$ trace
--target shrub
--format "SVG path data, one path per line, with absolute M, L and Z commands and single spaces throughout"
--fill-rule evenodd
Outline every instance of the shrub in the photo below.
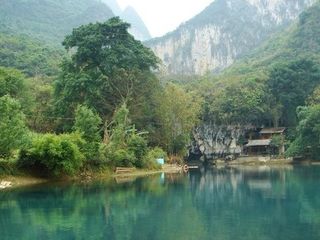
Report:
M 160 148 L 156 147 L 157 148 L 150 149 L 144 157 L 143 159 L 143 163 L 142 167 L 144 168 L 151 169 L 161 169 L 161 165 L 156 162 L 156 159 L 162 158 L 167 159 L 167 156 L 165 152 Z
M 25 123 L 25 117 L 21 110 L 19 102 L 8 95 L 4 95 L 6 96 L 0 97 L 0 157 L 8 157 L 12 154 L 13 150 L 19 149 L 25 141 L 25 137 L 27 134 L 27 129 Z
M 0 176 L 3 175 L 13 175 L 17 173 L 17 171 L 15 162 L 8 161 L 4 161 L 0 160 Z
M 116 112 L 113 118 L 112 124 L 110 124 L 111 128 L 109 130 L 110 136 L 108 139 L 107 145 L 105 147 L 105 156 L 109 164 L 113 166 L 123 166 L 121 167 L 134 166 L 140 168 L 144 166 L 143 160 L 148 151 L 147 140 L 142 136 L 147 133 L 138 132 L 134 125 L 130 125 L 130 121 L 128 117 L 129 111 L 125 104 L 122 104 Z
M 299 119 L 299 123 L 297 127 L 296 138 L 294 141 L 292 141 L 286 153 L 287 156 L 294 157 L 303 157 L 306 159 L 316 160 L 320 160 L 320 144 L 319 146 L 320 138 L 320 104 L 304 107 L 299 107 L 297 110 L 298 117 Z
M 144 138 L 136 134 L 133 134 L 129 137 L 127 146 L 129 152 L 134 155 L 135 159 L 134 165 L 139 168 L 142 168 L 143 166 L 143 159 L 147 153 L 148 149 L 147 142 Z
M 79 170 L 82 165 L 84 159 L 84 155 L 80 151 L 78 146 L 82 141 L 79 135 L 75 134 L 66 134 L 60 135 L 48 134 L 43 135 L 37 135 L 33 137 L 31 144 L 27 147 L 23 148 L 20 153 L 19 162 L 19 166 L 31 168 L 43 171 L 42 174 L 48 175 L 50 176 L 73 175 Z
M 85 155 L 88 160 L 99 160 L 99 151 L 101 139 L 100 132 L 101 118 L 95 113 L 90 109 L 85 106 L 79 105 L 76 110 L 75 115 L 76 115 L 75 119 L 75 123 L 73 127 L 73 131 L 80 133 L 82 138 L 86 141 L 81 148 Z
M 118 149 L 113 146 L 108 145 L 108 146 L 105 147 L 105 152 L 106 164 L 116 167 L 131 167 L 135 166 L 136 158 L 134 155 L 134 153 L 129 151 L 127 148 L 122 148 Z

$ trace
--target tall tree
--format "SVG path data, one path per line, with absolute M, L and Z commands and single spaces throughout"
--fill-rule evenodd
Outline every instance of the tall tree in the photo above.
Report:
M 130 25 L 124 22 L 117 17 L 111 19 L 104 23 L 91 24 L 74 29 L 71 35 L 67 36 L 63 44 L 71 55 L 71 59 L 65 60 L 62 67 L 62 75 L 57 81 L 55 87 L 56 106 L 61 115 L 69 117 L 78 104 L 84 104 L 98 112 L 102 118 L 109 116 L 113 113 L 117 105 L 126 100 L 130 106 L 130 102 L 134 102 L 143 95 L 150 94 L 153 90 L 149 82 L 156 82 L 151 70 L 157 67 L 158 60 L 151 50 L 143 46 L 141 42 L 135 40 L 128 32 Z
M 201 98 L 196 96 L 190 92 L 187 93 L 185 90 L 178 86 L 173 84 L 168 84 L 165 88 L 163 93 L 159 97 L 159 105 L 157 108 L 157 114 L 159 121 L 159 123 L 162 129 L 159 134 L 158 138 L 160 139 L 162 145 L 170 154 L 183 155 L 185 154 L 185 149 L 187 144 L 190 139 L 192 129 L 197 123 L 201 108 Z

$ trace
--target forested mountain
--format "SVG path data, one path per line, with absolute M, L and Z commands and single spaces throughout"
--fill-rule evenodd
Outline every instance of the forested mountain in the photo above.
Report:
M 0 9 L 0 31 L 9 31 L 16 34 L 26 34 L 38 39 L 58 45 L 60 45 L 65 36 L 71 32 L 73 28 L 80 26 L 80 25 L 98 21 L 105 21 L 114 15 L 109 7 L 103 3 L 97 0 L 1 0 Z
M 125 20 L 129 22 L 132 26 L 130 31 L 137 39 L 142 40 L 150 39 L 150 34 L 148 30 L 138 14 L 131 6 L 122 11 L 116 1 L 106 0 L 19 0 L 1 0 L 0 9 L 0 31 L 6 30 L 13 33 L 26 34 L 44 41 L 60 45 L 65 36 L 71 32 L 73 28 L 89 23 L 103 22 L 115 15 L 119 15 Z
M 122 12 L 122 10 L 119 5 L 117 1 L 118 0 L 100 0 L 104 3 L 110 7 L 113 12 L 116 16 L 120 16 Z
M 320 2 L 318 2 L 301 14 L 298 21 L 294 23 L 284 31 L 275 35 L 259 48 L 234 64 L 217 77 L 212 78 L 191 84 L 193 89 L 197 85 L 200 93 L 206 97 L 207 104 L 208 108 L 206 112 L 207 117 L 210 121 L 233 124 L 238 123 L 246 124 L 251 123 L 257 126 L 262 125 L 267 125 L 276 126 L 280 124 L 286 126 L 294 126 L 297 120 L 296 109 L 298 106 L 305 105 L 307 99 L 320 84 Z
M 129 32 L 138 39 L 142 41 L 149 40 L 151 37 L 149 31 L 142 20 L 139 15 L 133 7 L 129 6 L 121 13 L 123 14 L 119 15 L 126 21 L 130 23 L 131 25 Z
M 316 1 L 314 0 L 276 0 L 272 1 L 258 0 L 216 0 L 199 14 L 187 22 L 183 24 L 176 30 L 160 38 L 153 39 L 145 44 L 151 47 L 159 57 L 163 60 L 165 73 L 170 74 L 203 74 L 207 72 L 218 72 L 230 66 L 235 60 L 240 58 L 258 46 L 267 39 L 274 33 L 284 28 L 295 19 L 302 11 Z
M 111 8 L 115 15 L 119 16 L 126 21 L 131 24 L 131 27 L 129 31 L 135 38 L 142 41 L 149 40 L 151 37 L 150 33 L 145 24 L 137 12 L 132 6 L 127 6 L 123 11 L 120 7 L 117 1 L 118 0 L 101 0 Z
M 44 75 L 51 76 L 56 75 L 59 71 L 59 65 L 61 62 L 62 58 L 65 53 L 60 49 L 55 48 L 47 45 L 40 41 L 31 38 L 25 35 L 16 35 L 8 33 L 2 32 L 0 35 L 0 66 L 6 67 L 15 68 L 23 72 L 28 76 L 35 76 Z

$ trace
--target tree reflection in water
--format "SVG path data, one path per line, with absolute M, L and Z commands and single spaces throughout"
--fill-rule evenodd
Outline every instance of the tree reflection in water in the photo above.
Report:
M 318 190 L 318 180 L 320 176 L 320 167 L 283 167 L 279 168 L 265 167 L 239 167 L 235 168 L 207 169 L 202 172 L 198 171 L 193 171 L 187 174 L 166 174 L 164 178 L 159 175 L 133 180 L 127 179 L 119 184 L 115 180 L 88 184 L 57 184 L 0 192 L 0 223 L 1 239 L 136 239 L 279 239 L 320 239 L 320 194 Z

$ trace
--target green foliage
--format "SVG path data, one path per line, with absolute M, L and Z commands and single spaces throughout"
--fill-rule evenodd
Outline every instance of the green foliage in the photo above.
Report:
M 296 115 L 295 115 L 297 107 L 304 104 L 308 96 L 312 93 L 314 89 L 320 82 L 320 65 L 316 64 L 316 63 L 309 59 L 300 59 L 294 61 L 276 66 L 271 70 L 267 86 L 271 93 L 279 103 L 283 106 L 282 121 L 286 126 L 290 126 L 295 125 Z
M 43 76 L 43 77 L 26 78 L 26 76 L 16 69 L 0 67 L 0 96 L 9 95 L 14 98 L 18 100 L 21 104 L 24 113 L 28 116 L 26 121 L 28 126 L 33 130 L 37 132 L 41 132 L 52 131 L 55 123 L 51 117 L 52 115 L 52 97 L 53 93 L 52 82 L 52 78 Z
M 26 78 L 26 76 L 16 69 L 0 67 L 0 96 L 9 95 L 17 100 L 21 103 L 22 110 L 27 116 L 26 122 L 28 126 L 34 131 L 39 132 L 52 131 L 54 127 L 54 122 L 50 117 L 52 110 L 52 79 L 47 77 L 42 77 Z
M 5 95 L 9 95 L 13 98 L 18 99 L 25 113 L 26 112 L 31 109 L 30 108 L 32 103 L 31 102 L 31 92 L 29 91 L 27 82 L 26 78 L 20 71 L 13 69 L 0 67 L 0 97 Z
M 161 95 L 159 95 L 159 105 L 156 110 L 157 112 L 157 116 L 161 130 L 158 137 L 161 145 L 171 154 L 185 154 L 185 149 L 186 145 L 190 139 L 190 135 L 193 128 L 196 124 L 198 122 L 201 108 L 201 103 L 202 99 L 191 92 L 187 92 L 179 86 L 172 84 L 168 84 Z
M 293 36 L 289 42 L 289 45 L 292 50 L 296 50 L 299 55 L 308 56 L 313 56 L 315 59 L 320 60 L 319 54 L 320 50 L 320 31 L 319 27 L 320 17 L 320 2 L 318 1 L 301 14 L 299 18 L 298 28 L 296 30 L 293 34 Z M 295 52 L 291 53 L 294 54 Z
M 143 161 L 143 167 L 147 169 L 161 169 L 161 167 L 156 161 L 156 160 L 161 158 L 166 160 L 167 159 L 168 159 L 167 155 L 161 148 L 157 147 L 156 147 L 152 149 L 149 149 L 146 155 L 144 156 Z
M 28 94 L 32 96 L 31 101 L 28 107 L 28 125 L 33 131 L 41 133 L 49 132 L 53 132 L 55 128 L 57 120 L 53 116 L 53 93 L 52 78 L 44 77 L 39 77 L 37 78 L 32 78 L 32 80 L 28 82 L 28 87 L 29 89 Z
M 273 147 L 277 148 L 281 147 L 284 142 L 283 136 L 279 135 L 274 136 L 272 137 L 270 145 Z
M 306 100 L 306 104 L 309 105 L 315 105 L 320 104 L 320 86 L 317 86 L 312 93 Z
M 122 104 L 116 111 L 114 115 L 112 123 L 106 133 L 108 137 L 105 136 L 105 145 L 106 143 L 105 155 L 111 165 L 116 166 L 134 166 L 140 168 L 144 167 L 143 159 L 146 154 L 148 150 L 147 141 L 143 136 L 146 133 L 141 133 L 136 130 L 134 126 L 130 124 L 130 121 L 128 117 L 129 111 L 126 104 Z
M 282 155 L 284 150 L 285 144 L 285 140 L 284 136 L 280 135 L 274 135 L 272 137 L 270 145 L 271 149 L 271 154 L 276 155 Z
M 72 58 L 74 64 L 77 69 L 82 68 L 86 70 L 92 70 L 97 67 L 103 74 L 108 76 L 114 71 L 113 67 L 120 69 L 129 70 L 133 69 L 148 70 L 152 67 L 156 67 L 157 59 L 150 49 L 144 47 L 141 42 L 135 40 L 128 32 L 130 24 L 123 22 L 120 18 L 116 17 L 102 23 L 90 24 L 74 29 L 71 35 L 66 37 L 63 43 L 64 47 L 68 50 L 76 47 L 77 49 Z
M 135 40 L 128 32 L 129 24 L 123 22 L 118 18 L 113 18 L 104 23 L 91 24 L 74 29 L 71 35 L 67 36 L 63 44 L 72 56 L 70 60 L 64 61 L 62 68 L 62 75 L 57 81 L 55 87 L 56 109 L 59 114 L 66 117 L 72 117 L 70 113 L 79 104 L 84 104 L 96 111 L 103 118 L 110 117 L 114 111 L 116 106 L 120 105 L 123 101 L 127 101 L 129 106 L 133 106 L 133 109 L 138 109 L 141 113 L 148 105 L 148 101 L 157 83 L 150 69 L 155 68 L 157 63 L 157 59 L 151 50 L 143 46 L 141 42 Z
M 104 4 L 96 0 L 43 0 L 39 1 L 35 0 L 2 0 L 0 7 L 0 31 L 17 32 L 31 36 L 59 46 L 65 35 L 71 32 L 73 28 L 92 22 L 104 21 L 113 16 L 112 11 Z
M 110 141 L 115 145 L 121 146 L 121 145 L 125 144 L 128 133 L 132 132 L 132 126 L 130 125 L 130 121 L 128 115 L 129 115 L 129 111 L 126 104 L 122 104 L 115 112 L 114 117 L 113 115 L 112 127 L 110 131 L 111 133 Z
M 210 113 L 215 119 L 215 123 L 226 124 L 234 124 L 241 123 L 239 124 L 257 123 L 259 119 L 263 115 L 264 111 L 264 85 L 260 82 L 255 79 L 245 79 L 245 80 L 231 84 L 227 85 L 224 89 L 220 89 L 215 92 L 210 98 L 210 103 L 209 107 L 210 109 Z
M 146 139 L 136 133 L 131 133 L 128 139 L 127 147 L 128 147 L 129 152 L 132 152 L 136 159 L 134 165 L 139 168 L 144 168 L 143 159 L 145 157 L 148 148 Z
M 0 97 L 1 97 L 5 95 L 9 95 L 14 98 L 18 98 L 19 97 L 23 94 L 26 89 L 25 82 L 25 77 L 18 71 L 14 69 L 12 69 L 0 67 Z
M 76 110 L 75 117 L 75 123 L 73 129 L 74 131 L 78 131 L 86 141 L 93 142 L 97 142 L 101 141 L 101 137 L 99 131 L 100 126 L 102 121 L 101 122 L 101 118 L 90 109 L 88 107 L 79 105 Z
M 15 149 L 16 150 L 24 144 L 26 140 L 27 129 L 25 123 L 25 117 L 21 110 L 21 107 L 18 101 L 12 98 L 8 95 L 0 97 L 0 157 L 9 157 Z
M 297 109 L 299 122 L 297 129 L 297 135 L 295 140 L 291 143 L 289 148 L 287 151 L 287 156 L 300 156 L 316 160 L 320 160 L 320 105 L 315 105 L 307 107 L 300 107 Z
M 17 174 L 18 171 L 17 170 L 15 162 L 11 161 L 4 161 L 0 159 L 0 176 L 4 175 L 5 176 Z
M 59 64 L 62 59 L 63 51 L 54 47 L 45 45 L 44 43 L 22 35 L 1 33 L 0 36 L 0 66 L 9 67 L 18 69 L 28 76 L 32 76 L 45 75 L 49 76 L 56 75 L 59 71 Z
M 24 168 L 33 169 L 41 171 L 41 174 L 45 174 L 48 176 L 52 176 L 73 175 L 77 173 L 82 165 L 84 160 L 85 159 L 78 146 L 83 144 L 82 140 L 80 136 L 76 134 L 65 134 L 61 135 L 49 134 L 45 134 L 43 135 L 36 135 L 32 137 L 31 144 L 22 148 L 19 159 L 19 165 Z
M 112 166 L 127 167 L 133 167 L 135 164 L 136 159 L 133 152 L 128 151 L 128 149 L 117 149 L 113 147 L 112 147 L 106 152 L 108 161 Z
M 97 160 L 99 157 L 99 151 L 101 139 L 100 130 L 101 124 L 102 122 L 99 116 L 90 109 L 88 107 L 79 105 L 76 110 L 75 117 L 75 123 L 73 127 L 74 131 L 78 132 L 85 141 L 85 143 L 83 146 L 83 150 L 85 153 L 87 160 Z

